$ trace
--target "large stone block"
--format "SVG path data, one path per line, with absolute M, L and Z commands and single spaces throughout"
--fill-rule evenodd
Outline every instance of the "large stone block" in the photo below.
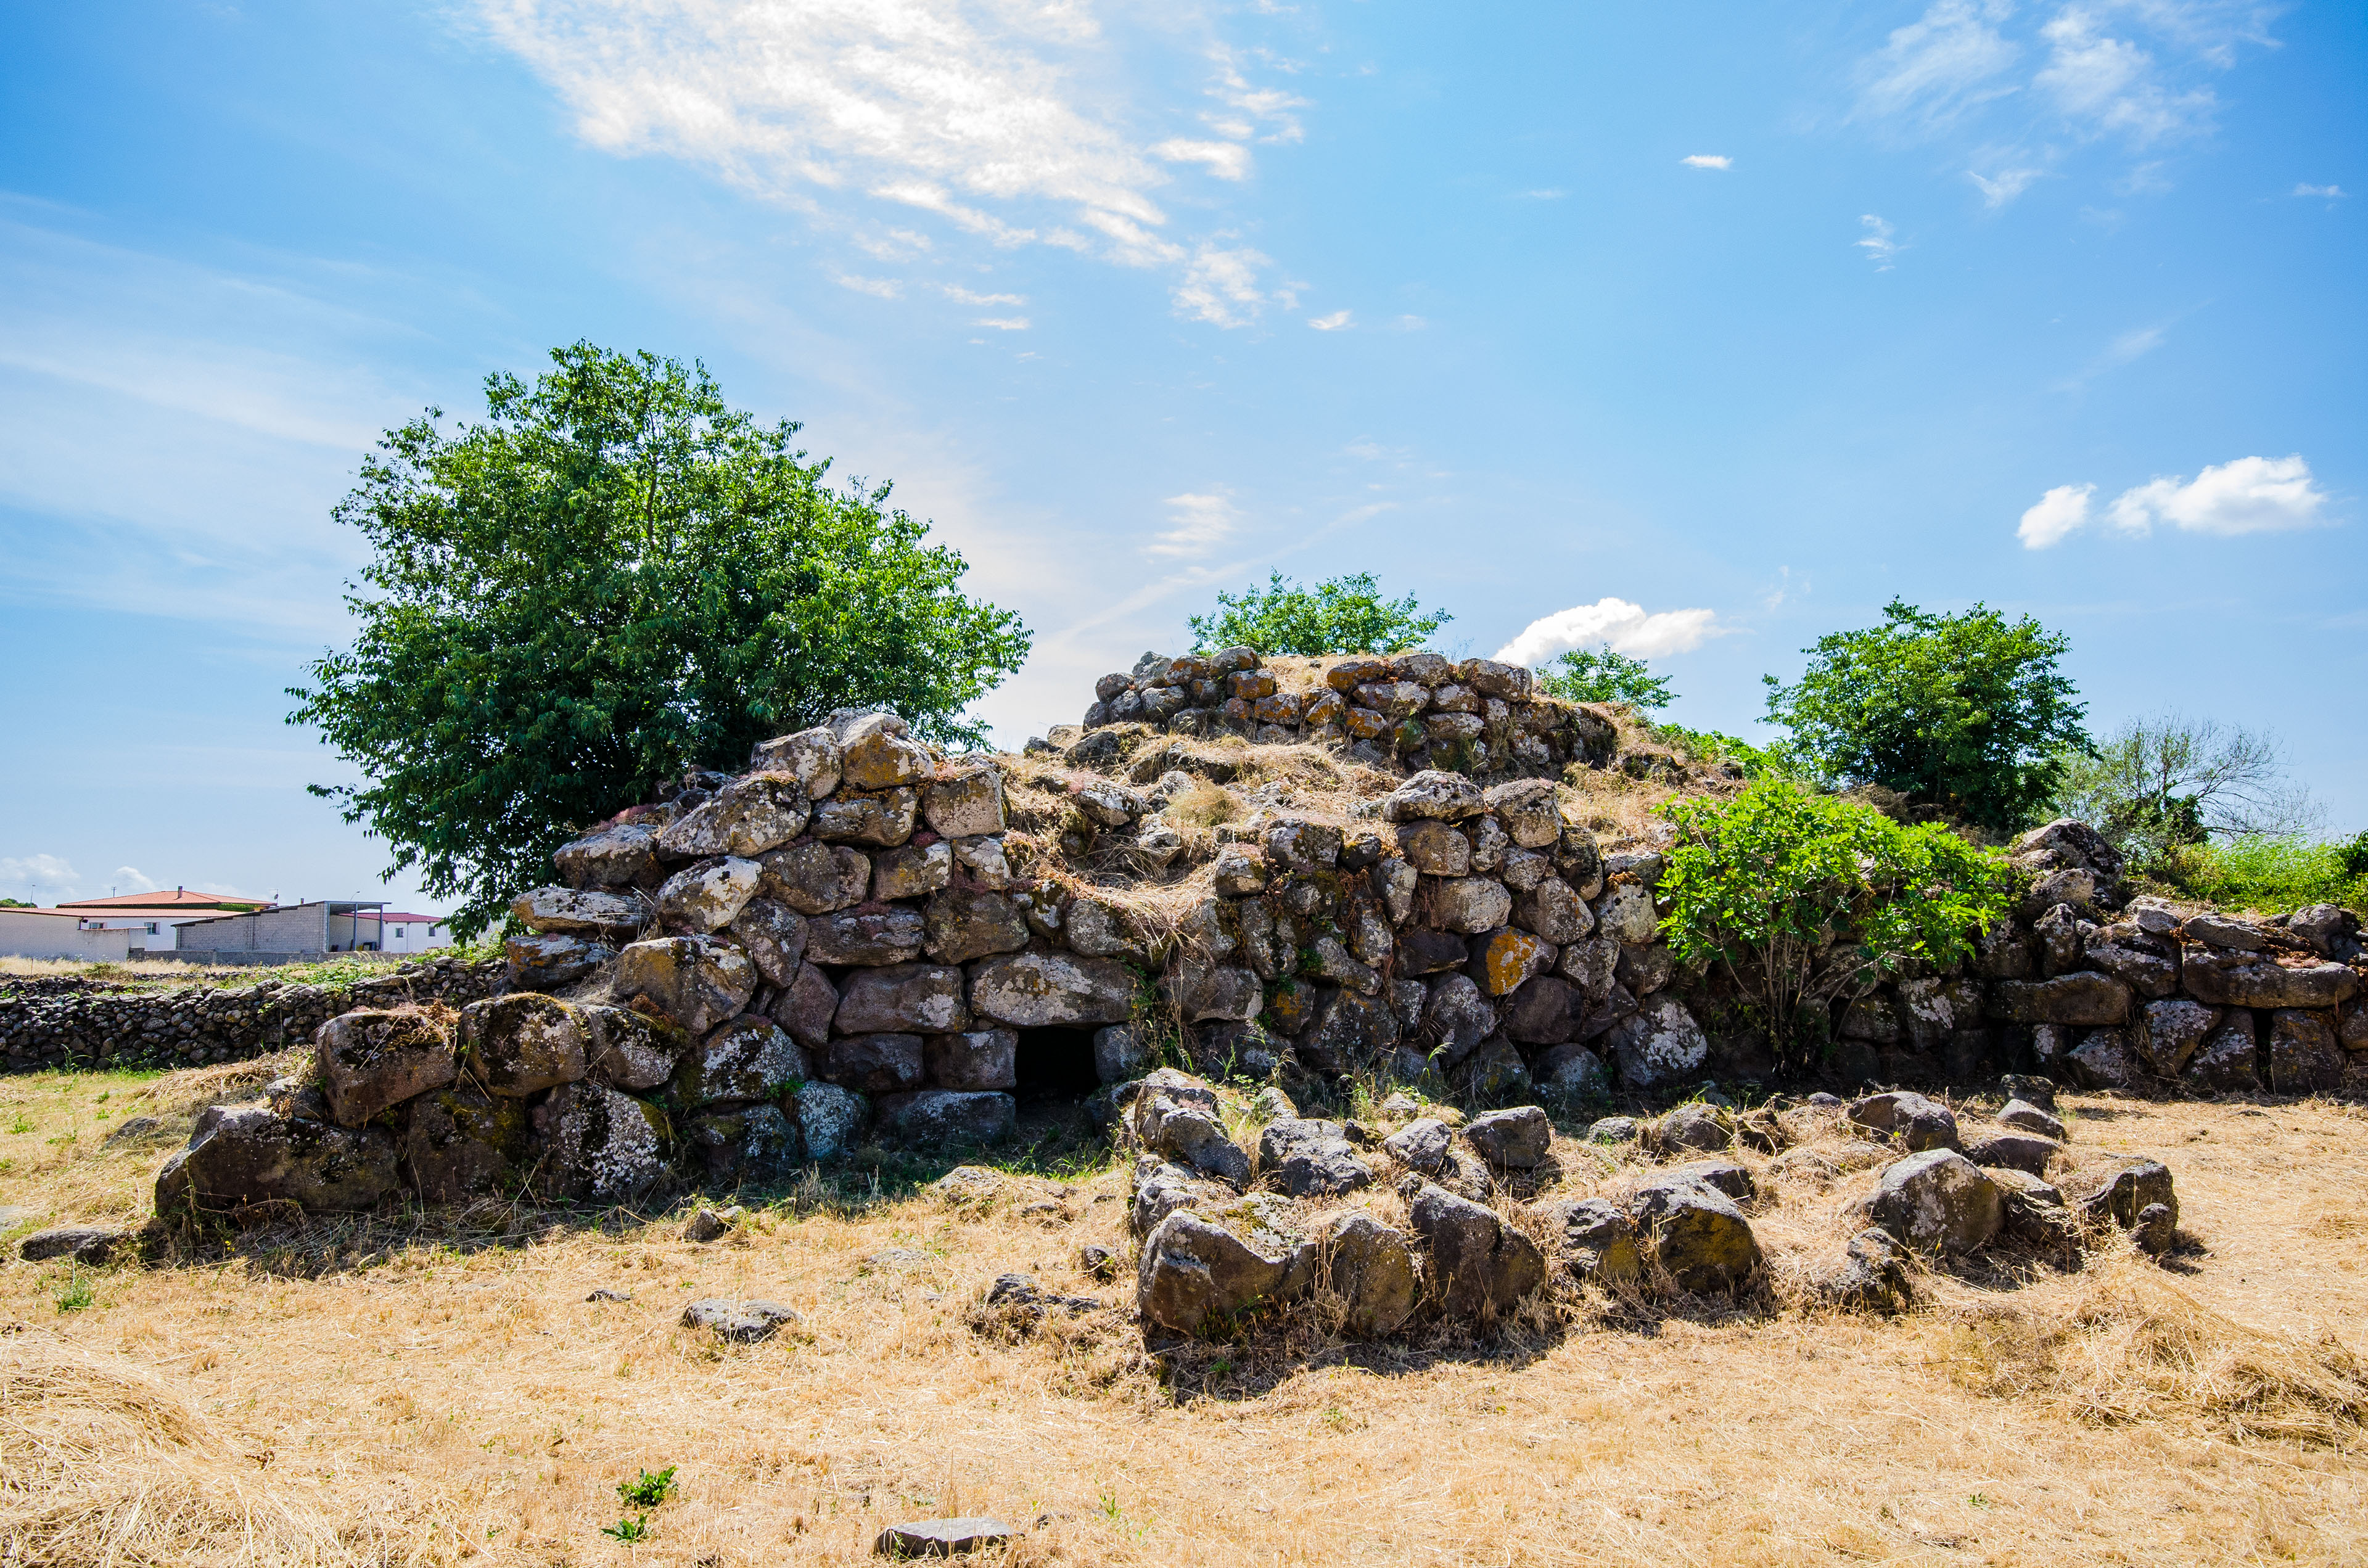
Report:
M 1628 1199 L 1627 1211 L 1656 1263 L 1680 1289 L 1694 1294 L 1730 1293 L 1746 1284 L 1761 1261 L 1761 1252 L 1748 1219 L 1730 1198 L 1698 1178 L 1673 1173 L 1648 1179 Z
M 884 967 L 908 963 L 919 956 L 926 939 L 925 916 L 922 910 L 900 907 L 873 910 L 843 910 L 810 918 L 806 959 L 813 963 L 838 966 Z
M 1987 1003 L 1990 1016 L 2001 1022 L 2018 1024 L 2053 1024 L 2075 1027 L 2109 1027 L 2123 1023 L 2131 1011 L 2132 993 L 2125 982 L 2099 971 L 2078 971 L 2038 982 L 1999 981 L 1990 986 Z
M 924 1056 L 928 1083 L 933 1087 L 971 1092 L 1008 1090 L 1017 1086 L 1016 1070 L 1018 1034 L 1008 1028 L 988 1028 L 931 1035 L 925 1040 Z
M 534 931 L 580 935 L 616 940 L 630 939 L 653 915 L 649 905 L 639 895 L 598 890 L 579 890 L 564 887 L 543 887 L 518 895 L 511 903 L 511 915 Z
M 672 1079 L 674 1100 L 683 1107 L 700 1107 L 721 1101 L 770 1100 L 810 1075 L 807 1052 L 773 1021 L 762 1017 L 744 1017 L 723 1025 L 682 1055 Z
M 2278 1094 L 2326 1092 L 2340 1087 L 2346 1066 L 2345 1053 L 2338 1042 L 2333 1013 L 2288 1007 L 2272 1011 L 2267 1045 L 2271 1086 Z
M 621 951 L 612 990 L 620 1002 L 641 997 L 689 1033 L 700 1036 L 721 1022 L 738 1014 L 752 995 L 759 977 L 756 965 L 738 946 L 714 937 L 673 937 L 633 943 Z
M 1989 1243 L 2005 1222 L 2000 1188 L 1967 1158 L 1952 1150 L 1937 1148 L 1908 1156 L 1885 1169 L 1867 1206 L 1872 1221 L 1912 1247 L 1951 1254 L 1970 1253 Z
M 919 1035 L 898 1033 L 834 1037 L 816 1055 L 814 1071 L 823 1080 L 873 1096 L 917 1090 L 926 1079 L 925 1045 Z
M 588 976 L 618 956 L 616 949 L 585 937 L 555 933 L 522 933 L 507 937 L 504 944 L 511 990 L 549 991 Z
M 909 787 L 885 790 L 877 793 L 842 794 L 815 806 L 811 828 L 815 838 L 828 842 L 848 842 L 883 847 L 903 844 L 911 837 L 917 813 L 918 791 Z
M 1666 998 L 1611 1026 L 1608 1041 L 1623 1084 L 1632 1088 L 1650 1088 L 1685 1081 L 1698 1072 L 1709 1052 L 1709 1038 L 1683 1004 L 1674 998 Z
M 1573 888 L 1560 878 L 1550 876 L 1542 879 L 1531 890 L 1515 901 L 1512 922 L 1558 948 L 1588 937 L 1596 928 L 1593 914 Z
M 534 994 L 516 994 L 470 1004 L 461 1011 L 461 1059 L 470 1079 L 496 1096 L 521 1098 L 584 1077 L 587 1070 L 586 1040 L 575 1009 L 556 999 Z
M 739 943 L 766 982 L 778 987 L 792 984 L 803 962 L 807 938 L 805 917 L 772 899 L 758 896 L 745 905 L 728 926 L 729 935 Z
M 980 767 L 928 783 L 923 790 L 922 812 L 930 830 L 946 838 L 1002 834 L 1008 825 L 1002 776 L 995 767 Z
M 768 853 L 761 858 L 764 893 L 803 915 L 817 915 L 860 903 L 867 895 L 872 873 L 870 858 L 852 846 L 807 841 Z
M 752 771 L 787 773 L 795 778 L 812 800 L 828 796 L 837 789 L 841 775 L 841 755 L 837 742 L 827 728 L 819 726 L 761 743 L 752 749 L 749 766 Z
M 433 1204 L 461 1204 L 477 1198 L 511 1195 L 523 1184 L 533 1163 L 530 1113 L 522 1101 L 486 1096 L 471 1089 L 451 1088 L 422 1096 L 405 1105 L 401 1148 L 402 1166 L 423 1202 Z
M 533 1111 L 547 1155 L 543 1180 L 552 1195 L 578 1201 L 627 1204 L 644 1197 L 665 1175 L 672 1131 L 664 1114 L 654 1106 L 587 1080 L 566 1085 Z
M 619 1090 L 638 1091 L 655 1088 L 671 1079 L 678 1058 L 691 1046 L 690 1037 L 677 1026 L 628 1008 L 595 1005 L 577 1007 L 577 1018 L 586 1034 L 586 1076 Z
M 2191 942 L 2183 951 L 2182 980 L 2188 993 L 2206 1005 L 2269 1009 L 2289 1008 L 2330 1009 L 2360 994 L 2360 976 L 2347 965 L 2330 962 L 2283 964 L 2268 955 L 2223 950 Z
M 1419 899 L 1428 910 L 1428 926 L 1469 936 L 1501 928 L 1507 924 L 1512 910 L 1512 896 L 1501 882 L 1491 877 L 1470 876 L 1458 878 L 1425 880 Z
M 924 947 L 929 957 L 942 963 L 966 963 L 980 958 L 1024 950 L 1029 941 L 1028 926 L 1018 905 L 1003 893 L 951 887 L 930 897 L 924 915 Z
M 905 1141 L 935 1146 L 988 1144 L 1009 1137 L 1016 1120 L 1016 1105 L 1009 1094 L 929 1089 L 885 1096 L 876 1103 L 880 1122 L 888 1132 Z
M 833 1027 L 838 1033 L 944 1033 L 966 1029 L 971 1019 L 964 999 L 964 974 L 958 966 L 905 963 L 851 971 L 843 982 Z
M 657 857 L 658 831 L 639 824 L 619 824 L 597 830 L 563 846 L 553 853 L 553 861 L 565 883 L 578 889 L 631 887 L 655 885 L 661 869 Z
M 1492 1210 L 1427 1184 L 1413 1198 L 1408 1210 L 1412 1229 L 1424 1239 L 1429 1256 L 1429 1288 L 1446 1316 L 1486 1323 L 1509 1309 L 1545 1282 L 1543 1254 L 1523 1233 L 1504 1222 Z
M 974 1016 L 1016 1028 L 1067 1027 L 1120 1023 L 1130 1017 L 1134 990 L 1133 971 L 1118 961 L 1060 953 L 1023 953 L 981 960 L 970 966 L 971 1003 Z
M 727 926 L 759 890 L 763 877 L 760 866 L 754 860 L 727 858 L 689 867 L 667 879 L 658 893 L 659 920 L 669 932 L 696 936 L 711 934 Z
M 343 1127 L 358 1128 L 388 1108 L 454 1082 L 458 1070 L 457 1051 L 450 1029 L 430 1015 L 416 1010 L 359 1010 L 329 1020 L 315 1037 L 321 1085 L 333 1118 Z
M 347 1211 L 370 1208 L 395 1191 L 397 1185 L 396 1144 L 392 1135 L 382 1128 L 346 1129 L 328 1122 L 281 1118 L 265 1105 L 213 1107 L 199 1114 L 188 1146 L 169 1159 L 156 1180 L 156 1210 L 162 1214 L 192 1200 L 201 1209 L 219 1210 L 270 1201 L 290 1201 L 307 1211 Z

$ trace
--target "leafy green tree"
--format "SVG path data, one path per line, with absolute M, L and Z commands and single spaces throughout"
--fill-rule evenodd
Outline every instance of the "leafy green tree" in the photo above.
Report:
M 1389 653 L 1414 648 L 1453 617 L 1443 611 L 1422 612 L 1413 595 L 1395 601 L 1383 600 L 1372 574 L 1362 573 L 1335 578 L 1308 590 L 1274 571 L 1265 589 L 1252 588 L 1238 596 L 1219 592 L 1216 612 L 1188 618 L 1197 653 L 1244 644 L 1266 654 Z
M 1733 799 L 1677 796 L 1659 808 L 1679 830 L 1658 891 L 1671 905 L 1661 930 L 1679 963 L 1725 971 L 1788 1070 L 1807 1069 L 1831 1037 L 1832 1012 L 1915 965 L 1944 968 L 1969 953 L 1978 934 L 2005 915 L 2018 891 L 2016 875 L 2001 853 L 1975 846 L 1939 824 L 1901 825 L 1874 810 L 1778 778 L 1751 782 Z
M 1618 653 L 1607 642 L 1598 651 L 1573 649 L 1537 672 L 1537 686 L 1545 693 L 1576 702 L 1623 702 L 1646 711 L 1657 710 L 1677 699 L 1667 677 L 1653 675 L 1645 661 Z
M 1790 730 L 1796 751 L 1828 776 L 1851 783 L 1878 783 L 1987 827 L 2005 832 L 2026 824 L 2049 801 L 2063 767 L 2061 751 L 2089 746 L 2075 686 L 2056 666 L 2069 642 L 2027 616 L 2014 621 L 1979 603 L 1964 614 L 1932 614 L 1894 599 L 1881 626 L 1821 637 L 1799 682 L 1787 686 L 1768 676 L 1768 721 Z
M 439 409 L 387 434 L 335 515 L 367 537 L 375 553 L 347 601 L 361 628 L 352 647 L 315 661 L 290 722 L 315 725 L 367 782 L 313 789 L 393 847 L 391 872 L 417 867 L 431 893 L 466 896 L 452 922 L 464 939 L 487 926 L 517 890 L 547 878 L 553 847 L 689 767 L 742 767 L 754 742 L 817 722 L 837 706 L 883 706 L 942 742 L 974 740 L 962 710 L 1021 663 L 1030 638 L 1015 616 L 957 592 L 966 564 L 955 551 L 924 543 L 928 525 L 886 506 L 888 485 L 825 486 L 827 464 L 791 448 L 796 424 L 764 425 L 727 405 L 703 366 L 577 344 L 552 351 L 553 369 L 530 383 L 503 373 L 486 381 L 487 417 L 447 430 Z

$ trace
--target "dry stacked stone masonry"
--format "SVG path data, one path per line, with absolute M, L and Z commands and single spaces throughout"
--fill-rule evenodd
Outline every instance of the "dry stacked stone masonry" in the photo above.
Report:
M 268 981 L 238 987 L 182 986 L 162 991 L 118 991 L 94 982 L 42 976 L 0 983 L 0 1042 L 9 1072 L 65 1068 L 150 1069 L 194 1066 L 250 1058 L 311 1041 L 324 1022 L 350 1010 L 440 1002 L 456 1007 L 507 988 L 507 966 L 498 960 L 470 961 L 449 956 L 408 964 L 391 973 L 341 986 L 318 986 Z
M 1162 1055 L 1286 1088 L 1368 1071 L 1483 1105 L 1764 1078 L 1764 1047 L 1720 1026 L 1731 1010 L 1713 980 L 1679 972 L 1658 937 L 1659 846 L 1602 840 L 1565 811 L 1567 768 L 1666 769 L 1669 759 L 1621 755 L 1612 715 L 1532 693 L 1526 670 L 1433 655 L 1269 663 L 1240 648 L 1105 676 L 1084 726 L 1058 730 L 1018 757 L 941 756 L 887 713 L 853 713 L 757 746 L 742 775 L 700 774 L 558 850 L 558 882 L 519 895 L 507 992 L 458 1012 L 362 1006 L 319 1029 L 314 1074 L 278 1084 L 263 1102 L 211 1111 L 159 1182 L 160 1207 L 288 1199 L 313 1209 L 363 1208 L 405 1187 L 436 1202 L 520 1189 L 591 1203 L 636 1202 L 670 1177 L 723 1187 L 839 1157 L 867 1135 L 940 1147 L 995 1142 L 1013 1130 L 1019 1093 L 1089 1094 L 1152 1150 L 1198 1139 L 1214 1165 L 1178 1165 L 1246 1196 L 1251 1166 L 1322 1169 L 1364 1159 L 1323 1122 L 1296 1153 L 1207 1141 L 1181 1101 L 1175 1132 L 1140 1089 Z M 1943 1083 L 2028 1070 L 2091 1085 L 2331 1088 L 2368 1052 L 2357 918 L 2333 908 L 2255 923 L 2124 898 L 2114 851 L 2078 823 L 2039 828 L 2014 846 L 2030 897 L 1959 971 L 1899 980 L 1839 1018 L 1836 1085 Z M 1194 799 L 1237 782 L 1247 814 L 1205 832 L 1187 819 Z M 1298 772 L 1251 764 L 1295 756 L 1322 764 Z

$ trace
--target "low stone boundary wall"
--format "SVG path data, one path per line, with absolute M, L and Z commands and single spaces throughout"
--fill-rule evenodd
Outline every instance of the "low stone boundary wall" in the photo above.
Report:
M 20 994 L 0 997 L 0 1043 L 9 1073 L 61 1068 L 173 1068 L 246 1059 L 309 1041 L 323 1023 L 348 1010 L 439 1000 L 456 1006 L 496 994 L 507 983 L 506 966 L 498 960 L 472 961 L 448 956 L 344 986 L 299 985 L 268 981 L 243 987 L 185 986 L 153 992 L 113 992 L 28 986 Z

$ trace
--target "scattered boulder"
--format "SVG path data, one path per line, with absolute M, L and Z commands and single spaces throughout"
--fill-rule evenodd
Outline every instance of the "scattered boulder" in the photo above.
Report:
M 1739 1204 L 1755 1200 L 1758 1196 L 1757 1183 L 1748 1167 L 1729 1159 L 1706 1159 L 1688 1162 L 1668 1168 L 1666 1174 L 1668 1177 L 1690 1179 L 1702 1183 Z
M 2176 1213 L 2169 1205 L 2157 1202 L 2148 1205 L 2140 1211 L 2131 1230 L 2134 1244 L 2142 1252 L 2154 1256 L 2163 1256 L 2172 1250 L 2176 1238 Z
M 1726 1121 L 1713 1108 L 1700 1102 L 1690 1102 L 1674 1108 L 1650 1126 L 1650 1142 L 1656 1151 L 1666 1153 L 1682 1152 L 1714 1153 L 1731 1147 L 1734 1136 Z
M 1962 1151 L 1968 1160 L 1979 1166 L 2009 1168 L 2023 1171 L 2034 1176 L 2044 1176 L 2048 1163 L 2063 1150 L 2060 1142 L 2038 1134 L 2009 1130 L 1985 1134 L 1965 1144 Z
M 2059 1183 L 2065 1199 L 2080 1217 L 2093 1223 L 2110 1221 L 2124 1229 L 2134 1229 L 2145 1209 L 2158 1204 L 2166 1208 L 2174 1225 L 2180 1210 L 2171 1174 L 2160 1162 L 2142 1157 L 2127 1157 L 2072 1173 Z
M 975 1516 L 899 1523 L 886 1528 L 874 1539 L 873 1554 L 898 1560 L 958 1555 L 1006 1546 L 1021 1533 L 1017 1528 L 991 1516 Z
M 1842 1257 L 1816 1275 L 1814 1287 L 1818 1296 L 1829 1305 L 1845 1310 L 1895 1312 L 1908 1304 L 1913 1296 L 1908 1256 L 1899 1242 L 1885 1230 L 1871 1227 L 1861 1232 L 1848 1243 Z
M 735 1343 L 756 1343 L 770 1337 L 783 1326 L 801 1321 L 798 1313 L 784 1304 L 761 1299 L 735 1302 L 712 1298 L 693 1301 L 686 1307 L 680 1320 L 681 1327 L 712 1331 L 718 1338 Z
M 745 1210 L 736 1205 L 721 1211 L 702 1205 L 684 1226 L 683 1236 L 686 1241 L 699 1244 L 711 1244 L 727 1235 L 745 1216 Z
M 1911 1152 L 1958 1148 L 1961 1141 L 1956 1117 L 1948 1108 L 1912 1092 L 1899 1091 L 1869 1096 L 1850 1104 L 1848 1118 L 1854 1124 L 1890 1135 Z
M 1605 1199 L 1559 1200 L 1541 1205 L 1538 1211 L 1551 1227 L 1564 1262 L 1576 1278 L 1610 1286 L 1634 1285 L 1641 1277 L 1642 1258 L 1637 1225 L 1628 1214 Z
M 2055 1116 L 2023 1099 L 2012 1098 L 2000 1109 L 1996 1119 L 2000 1125 L 2061 1142 L 2067 1137 L 2065 1124 Z
M 1867 1207 L 1872 1221 L 1912 1247 L 1954 1255 L 1975 1251 L 1995 1237 L 2003 1222 L 2000 1189 L 1975 1165 L 1954 1150 L 1934 1149 L 1908 1156 L 1886 1169 Z
M 48 1228 L 32 1233 L 21 1239 L 18 1248 L 20 1259 L 28 1262 L 47 1261 L 63 1257 L 91 1266 L 103 1265 L 127 1233 L 111 1227 L 90 1225 L 66 1225 Z
M 1288 1117 L 1270 1121 L 1259 1134 L 1259 1168 L 1287 1195 L 1297 1198 L 1338 1196 L 1372 1183 L 1372 1168 L 1358 1157 L 1340 1122 Z
M 1414 1256 L 1405 1235 L 1369 1214 L 1349 1210 L 1329 1217 L 1317 1233 L 1315 1284 L 1338 1299 L 1345 1308 L 1343 1330 L 1356 1337 L 1380 1337 L 1393 1333 L 1411 1316 L 1417 1303 L 1419 1284 Z
M 1295 1239 L 1271 1225 L 1263 1211 L 1250 1205 L 1238 1205 L 1219 1214 L 1181 1208 L 1164 1217 L 1145 1238 L 1138 1267 L 1137 1304 L 1144 1321 L 1179 1334 L 1200 1335 L 1226 1333 L 1242 1314 L 1281 1300 L 1312 1273 L 1313 1259 L 1304 1258 Z
M 1744 1285 L 1761 1262 L 1761 1252 L 1747 1218 L 1731 1199 L 1696 1178 L 1667 1173 L 1640 1184 L 1627 1202 L 1627 1210 L 1648 1243 L 1652 1257 L 1680 1289 L 1693 1294 L 1731 1293 Z
M 347 1129 L 331 1122 L 281 1118 L 263 1104 L 212 1107 L 199 1114 L 188 1146 L 168 1160 L 156 1179 L 156 1210 L 165 1214 L 187 1200 L 210 1210 L 271 1201 L 290 1201 L 307 1211 L 349 1211 L 370 1208 L 397 1190 L 396 1146 L 391 1134 L 381 1128 Z
M 2074 1232 L 2060 1189 L 2039 1177 L 2011 1167 L 1994 1167 L 1987 1173 L 2001 1195 L 2004 1233 L 2021 1241 L 2059 1250 L 2067 1249 L 2074 1244 Z
M 1486 1323 L 1544 1283 L 1544 1259 L 1536 1245 L 1491 1210 L 1434 1186 L 1425 1186 L 1409 1204 L 1410 1222 L 1428 1246 L 1429 1257 L 1429 1289 L 1443 1312 L 1450 1317 Z
M 1429 1175 L 1437 1173 L 1446 1162 L 1452 1143 L 1452 1131 L 1444 1123 L 1433 1118 L 1422 1117 L 1411 1121 L 1382 1141 L 1383 1149 L 1411 1169 Z
M 1488 1112 L 1473 1119 L 1463 1129 L 1465 1138 L 1481 1156 L 1498 1167 L 1523 1169 L 1532 1168 L 1545 1162 L 1552 1134 L 1551 1123 L 1544 1110 L 1533 1105 Z
M 1174 1074 L 1182 1084 L 1156 1084 L 1147 1078 L 1134 1103 L 1132 1125 L 1145 1148 L 1171 1158 L 1190 1170 L 1225 1183 L 1237 1190 L 1247 1184 L 1251 1174 L 1248 1155 L 1227 1137 L 1218 1118 L 1214 1094 L 1181 1074 Z

